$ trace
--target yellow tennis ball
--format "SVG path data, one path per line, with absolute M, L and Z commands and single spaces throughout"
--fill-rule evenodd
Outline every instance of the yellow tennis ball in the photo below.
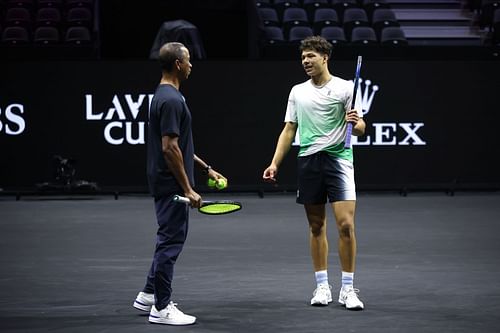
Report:
M 227 182 L 223 179 L 221 178 L 216 181 L 216 185 L 215 185 L 218 190 L 221 190 L 227 187 Z
M 207 186 L 210 188 L 215 188 L 217 183 L 214 179 L 210 178 L 207 181 Z

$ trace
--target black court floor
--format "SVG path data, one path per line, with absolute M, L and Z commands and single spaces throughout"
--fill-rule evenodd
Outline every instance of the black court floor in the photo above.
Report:
M 315 284 L 308 246 L 308 231 L 303 210 L 289 194 L 273 194 L 260 198 L 255 195 L 226 195 L 242 202 L 244 206 L 238 213 L 216 217 L 191 211 L 190 232 L 184 251 L 176 264 L 173 298 L 184 312 L 197 316 L 198 322 L 188 328 L 149 324 L 145 315 L 132 308 L 133 300 L 144 284 L 154 247 L 155 225 L 152 199 L 140 196 L 108 197 L 25 197 L 18 201 L 6 197 L 0 198 L 0 332 L 287 332 L 500 332 L 500 193 L 458 193 L 454 196 L 437 193 L 416 193 L 406 196 L 360 193 L 356 218 L 358 250 L 355 284 L 366 307 L 364 311 L 348 311 L 334 302 L 328 307 L 311 307 L 309 303 Z M 329 211 L 329 237 L 330 243 L 329 276 L 336 295 L 340 281 L 335 224 Z

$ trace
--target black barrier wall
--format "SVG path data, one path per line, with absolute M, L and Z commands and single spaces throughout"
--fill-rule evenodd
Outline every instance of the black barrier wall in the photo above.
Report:
M 0 163 L 0 187 L 7 189 L 30 188 L 37 183 L 51 180 L 53 176 L 52 156 L 57 155 L 74 158 L 76 162 L 76 177 L 96 182 L 102 187 L 146 190 L 144 140 L 146 136 L 148 105 L 160 77 L 156 62 L 96 62 L 14 62 L 0 64 L 0 144 L 2 153 Z M 498 62 L 439 62 L 371 61 L 365 58 L 361 74 L 362 82 L 360 87 L 368 132 L 355 143 L 355 165 L 358 188 L 383 189 L 403 187 L 438 188 L 457 184 L 472 188 L 498 188 L 500 183 L 498 153 L 500 140 L 497 133 L 499 119 L 500 66 Z M 261 182 L 262 172 L 270 161 L 283 121 L 288 94 L 292 85 L 306 79 L 299 61 L 252 62 L 248 61 L 208 61 L 194 63 L 191 78 L 180 88 L 193 114 L 195 147 L 197 154 L 228 177 L 232 190 L 295 189 L 295 146 L 280 169 L 278 187 L 269 187 Z M 332 61 L 331 66 L 333 74 L 346 78 L 352 78 L 356 63 Z M 203 176 L 197 175 L 198 184 L 204 184 Z

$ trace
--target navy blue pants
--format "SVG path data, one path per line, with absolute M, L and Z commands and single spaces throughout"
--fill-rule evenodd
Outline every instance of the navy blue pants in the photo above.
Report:
M 155 207 L 158 226 L 156 247 L 152 264 L 147 279 L 146 285 L 143 291 L 147 293 L 155 293 L 156 307 L 159 311 L 167 306 L 170 300 L 172 290 L 171 286 L 174 272 L 174 265 L 183 248 L 187 235 L 188 231 L 189 209 L 188 205 L 178 203 L 173 201 L 173 196 L 166 196 L 168 197 L 155 198 Z

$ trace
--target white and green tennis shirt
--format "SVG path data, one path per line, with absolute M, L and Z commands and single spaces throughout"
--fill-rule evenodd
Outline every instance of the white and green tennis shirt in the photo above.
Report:
M 300 148 L 298 156 L 307 156 L 321 151 L 325 151 L 333 155 L 352 162 L 353 158 L 352 149 L 344 149 L 344 143 L 347 125 L 346 127 L 345 114 L 350 108 L 352 100 L 353 82 L 345 80 L 335 76 L 332 76 L 331 80 L 321 87 L 315 86 L 311 79 L 305 82 L 293 86 L 289 96 L 285 118 L 285 122 L 292 122 L 298 124 L 298 133 L 300 144 Z M 358 113 L 362 118 L 361 98 L 359 90 L 356 99 L 355 107 L 358 111 Z

